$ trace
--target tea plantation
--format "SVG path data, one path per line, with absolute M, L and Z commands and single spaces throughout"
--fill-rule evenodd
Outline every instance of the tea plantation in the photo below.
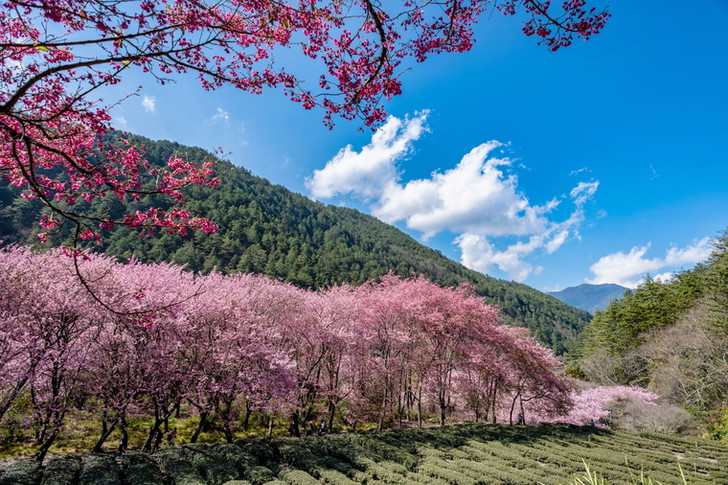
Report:
M 440 428 L 398 430 L 373 434 L 344 434 L 319 437 L 245 440 L 230 444 L 190 444 L 177 448 L 164 448 L 154 455 L 128 451 L 120 460 L 109 455 L 51 457 L 43 468 L 28 460 L 14 462 L 0 476 L 0 485 L 263 485 L 354 484 L 385 485 L 568 484 L 584 473 L 585 464 L 605 478 L 607 483 L 640 483 L 640 475 L 663 484 L 728 484 L 728 447 L 712 441 L 652 433 L 637 434 L 565 425 L 546 425 L 538 427 L 470 424 Z

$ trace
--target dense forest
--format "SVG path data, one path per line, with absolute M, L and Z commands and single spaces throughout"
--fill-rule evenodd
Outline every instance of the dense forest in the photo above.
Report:
M 583 355 L 578 365 L 587 378 L 597 382 L 615 384 L 637 384 L 656 392 L 665 399 L 686 408 L 698 416 L 715 417 L 721 409 L 727 425 L 725 409 L 728 404 L 728 230 L 716 240 L 714 253 L 705 263 L 675 275 L 669 282 L 662 282 L 648 277 L 635 290 L 627 292 L 623 298 L 615 301 L 605 310 L 597 313 L 583 333 Z
M 220 160 L 216 168 L 220 183 L 218 188 L 188 187 L 185 208 L 197 216 L 207 217 L 219 226 L 216 234 L 198 232 L 187 235 L 159 234 L 142 238 L 134 228 L 119 227 L 104 236 L 101 245 L 95 249 L 125 261 L 133 256 L 143 262 L 172 262 L 189 270 L 206 274 L 214 269 L 225 274 L 237 272 L 263 273 L 304 288 L 322 288 L 344 282 L 359 284 L 391 272 L 403 276 L 418 273 L 441 285 L 450 286 L 469 281 L 491 303 L 501 306 L 504 323 L 529 328 L 537 339 L 561 354 L 573 349 L 574 339 L 591 317 L 588 313 L 565 304 L 526 285 L 492 278 L 471 270 L 422 245 L 394 227 L 354 210 L 319 203 L 255 176 L 244 169 Z M 22 198 L 12 187 L 0 186 L 0 238 L 6 243 L 30 244 L 40 248 L 35 235 L 43 230 L 36 224 L 43 207 L 40 202 Z M 205 151 L 166 141 L 154 142 L 142 137 L 130 136 L 131 143 L 145 148 L 147 160 L 160 167 L 173 154 L 198 162 L 213 155 Z M 109 197 L 92 203 L 77 202 L 72 209 L 88 214 L 111 214 L 119 216 L 152 206 L 168 207 L 169 200 L 144 198 L 138 202 L 121 201 Z M 49 246 L 73 243 L 70 228 L 62 228 L 49 236 Z

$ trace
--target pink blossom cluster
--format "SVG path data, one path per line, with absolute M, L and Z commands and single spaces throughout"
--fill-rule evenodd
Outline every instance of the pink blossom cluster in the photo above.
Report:
M 572 398 L 573 406 L 567 414 L 548 420 L 555 422 L 563 422 L 578 425 L 586 425 L 593 422 L 598 425 L 610 416 L 609 405 L 619 399 L 629 399 L 654 405 L 659 396 L 642 388 L 635 386 L 599 386 L 592 388 L 573 392 Z
M 22 247 L 0 249 L 0 323 L 0 426 L 13 406 L 32 396 L 27 425 L 47 452 L 71 412 L 80 410 L 97 415 L 102 424 L 100 443 L 133 416 L 153 416 L 155 429 L 180 407 L 200 417 L 201 428 L 209 417 L 217 415 L 227 438 L 231 440 L 237 416 L 244 408 L 286 413 L 297 426 L 317 411 L 332 423 L 344 408 L 350 419 L 367 419 L 387 425 L 408 415 L 437 414 L 441 417 L 473 415 L 480 419 L 514 419 L 514 413 L 560 414 L 570 403 L 569 386 L 554 374 L 556 358 L 522 330 L 500 325 L 497 308 L 486 304 L 469 286 L 442 288 L 421 277 L 403 278 L 390 275 L 356 288 L 345 285 L 318 291 L 303 290 L 261 275 L 196 275 L 166 264 L 148 265 L 132 260 L 125 264 L 92 254 L 60 249 L 37 255 Z

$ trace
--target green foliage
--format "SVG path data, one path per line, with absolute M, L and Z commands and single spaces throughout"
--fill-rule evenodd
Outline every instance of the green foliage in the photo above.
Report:
M 635 290 L 627 293 L 623 299 L 613 302 L 604 312 L 598 312 L 583 333 L 583 351 L 578 366 L 591 380 L 602 383 L 636 384 L 650 387 L 670 403 L 682 406 L 697 417 L 708 417 L 725 405 L 727 386 L 728 364 L 725 358 L 728 347 L 728 231 L 714 242 L 714 250 L 709 259 L 691 270 L 679 273 L 671 281 L 664 283 L 648 278 Z M 675 414 L 675 426 L 689 426 L 686 420 Z
M 34 485 L 39 483 L 41 477 L 40 470 L 40 462 L 29 460 L 20 460 L 8 466 L 8 467 L 0 478 L 0 485 Z
M 206 480 L 208 485 L 220 485 L 225 482 L 235 479 L 239 477 L 239 473 L 236 467 L 224 460 L 222 455 L 218 454 L 215 449 L 205 445 L 197 444 L 187 444 L 182 447 L 183 455 L 197 470 Z
M 706 275 L 707 285 L 707 293 L 711 315 L 711 321 L 715 326 L 717 331 L 724 337 L 728 334 L 728 230 L 726 230 L 721 237 L 715 243 L 715 250 L 709 261 L 709 267 Z
M 300 470 L 283 470 L 279 475 L 282 480 L 289 485 L 319 485 L 319 481 L 304 471 Z
M 248 468 L 256 466 L 256 459 L 249 454 L 243 451 L 241 447 L 231 443 L 222 443 L 213 446 L 214 451 L 229 465 L 236 467 L 240 476 L 242 476 Z
M 721 409 L 720 415 L 711 422 L 708 427 L 708 436 L 712 439 L 724 442 L 724 443 L 728 444 L 728 408 Z
M 112 455 L 92 455 L 88 457 L 83 467 L 79 480 L 79 485 L 121 485 L 120 471 L 116 462 Z
M 41 485 L 69 485 L 75 483 L 81 469 L 81 457 L 70 455 L 52 458 L 47 464 L 43 474 Z M 138 484 L 129 481 L 129 485 L 136 485 Z
M 183 455 L 181 450 L 174 448 L 166 448 L 161 450 L 155 455 L 164 473 L 174 485 L 206 485 L 206 482 L 196 469 Z
M 628 291 L 622 299 L 616 300 L 604 311 L 597 312 L 585 331 L 585 348 L 587 354 L 600 348 L 612 355 L 621 355 L 638 347 L 644 342 L 643 335 L 649 330 L 674 324 L 679 317 L 685 312 L 704 291 L 701 282 L 701 276 L 705 270 L 704 266 L 699 266 L 694 269 L 679 274 L 671 281 L 666 284 L 648 277 L 633 291 Z
M 124 471 L 125 482 L 129 485 L 161 485 L 164 483 L 162 474 L 157 464 L 148 454 L 139 452 L 125 452 L 122 457 L 122 467 Z
M 254 466 L 249 468 L 245 471 L 244 478 L 249 481 L 254 485 L 260 485 L 268 482 L 272 480 L 275 475 L 272 470 L 266 467 L 262 466 Z
M 102 245 L 96 249 L 126 260 L 133 256 L 144 262 L 166 261 L 185 266 L 192 271 L 249 272 L 264 273 L 303 287 L 321 288 L 345 282 L 359 284 L 391 272 L 404 276 L 419 272 L 440 285 L 449 286 L 469 282 L 492 303 L 501 307 L 504 323 L 529 328 L 537 339 L 561 354 L 572 349 L 574 339 L 591 317 L 588 313 L 565 304 L 555 298 L 522 284 L 495 279 L 471 270 L 422 245 L 394 227 L 354 210 L 321 204 L 250 174 L 245 170 L 222 160 L 216 169 L 221 181 L 219 188 L 188 187 L 185 206 L 193 215 L 207 217 L 220 227 L 216 234 L 191 233 L 187 236 L 160 234 L 153 237 L 142 237 L 132 228 L 120 227 L 104 237 Z M 0 187 L 0 240 L 37 244 L 38 226 L 33 227 L 42 206 L 26 201 L 10 188 Z M 155 205 L 166 209 L 171 202 L 158 197 L 144 197 L 138 202 L 111 197 L 91 203 L 77 202 L 75 209 L 94 214 L 112 214 L 119 216 Z M 132 143 L 146 148 L 146 155 L 151 163 L 160 166 L 174 153 L 193 161 L 199 161 L 211 155 L 202 150 L 164 141 L 153 142 L 145 138 L 132 136 Z M 72 242 L 71 228 L 65 227 L 48 239 L 53 246 Z

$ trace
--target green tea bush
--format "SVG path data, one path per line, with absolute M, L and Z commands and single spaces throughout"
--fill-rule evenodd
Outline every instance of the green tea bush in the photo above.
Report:
M 207 481 L 208 485 L 221 485 L 225 482 L 240 478 L 240 475 L 237 468 L 226 461 L 209 446 L 201 444 L 187 444 L 182 447 L 183 456 L 192 463 L 197 470 Z
M 255 458 L 257 464 L 272 469 L 276 469 L 278 461 L 278 451 L 272 439 L 252 439 L 250 440 L 244 440 L 236 442 L 235 444 L 241 447 L 242 450 L 249 455 Z
M 419 466 L 419 472 L 428 475 L 440 478 L 454 485 L 476 485 L 485 484 L 485 482 L 445 466 L 443 462 L 425 462 Z
M 194 466 L 183 455 L 181 449 L 171 448 L 165 448 L 154 455 L 160 464 L 163 472 L 174 485 L 206 485 L 206 482 Z
M 127 452 L 122 455 L 122 467 L 124 474 L 125 485 L 164 485 L 163 476 L 158 464 L 148 454 L 140 452 Z
M 316 474 L 322 482 L 332 485 L 356 485 L 360 482 L 355 482 L 346 475 L 338 470 L 325 468 L 320 468 L 322 469 L 318 469 Z
M 22 460 L 11 464 L 8 467 L 0 478 L 0 485 L 35 485 L 40 482 L 41 475 L 40 468 L 40 463 L 34 460 Z
M 120 471 L 113 456 L 109 455 L 96 454 L 88 457 L 82 469 L 79 480 L 79 485 L 121 485 Z
M 77 479 L 81 469 L 81 459 L 79 456 L 67 455 L 56 457 L 51 459 L 46 466 L 41 483 L 41 485 L 72 485 Z
M 242 476 L 245 470 L 257 464 L 255 457 L 245 452 L 240 446 L 230 443 L 222 443 L 213 446 L 212 449 L 227 463 L 237 468 L 240 477 Z
M 311 452 L 303 441 L 297 438 L 287 438 L 280 440 L 278 447 L 278 451 L 281 461 L 296 468 L 309 472 L 319 467 L 321 463 L 319 456 Z
M 420 473 L 411 472 L 407 472 L 405 475 L 406 478 L 411 481 L 426 485 L 449 485 L 449 482 L 446 481 L 437 477 L 430 476 Z
M 376 480 L 395 485 L 413 485 L 418 483 L 407 478 L 406 475 L 408 470 L 402 465 L 394 462 L 376 462 L 367 458 L 361 459 L 366 465 L 366 474 L 373 479 Z M 368 478 L 365 483 L 371 483 Z
M 319 481 L 306 472 L 302 470 L 284 470 L 279 473 L 279 478 L 283 480 L 286 484 L 291 485 L 319 485 Z
M 256 465 L 245 470 L 243 478 L 249 481 L 254 485 L 261 485 L 274 479 L 275 473 L 267 467 Z
M 232 443 L 219 443 L 212 446 L 212 449 L 226 461 L 226 462 L 239 468 L 248 468 L 257 464 L 255 457 L 243 451 L 241 447 Z

